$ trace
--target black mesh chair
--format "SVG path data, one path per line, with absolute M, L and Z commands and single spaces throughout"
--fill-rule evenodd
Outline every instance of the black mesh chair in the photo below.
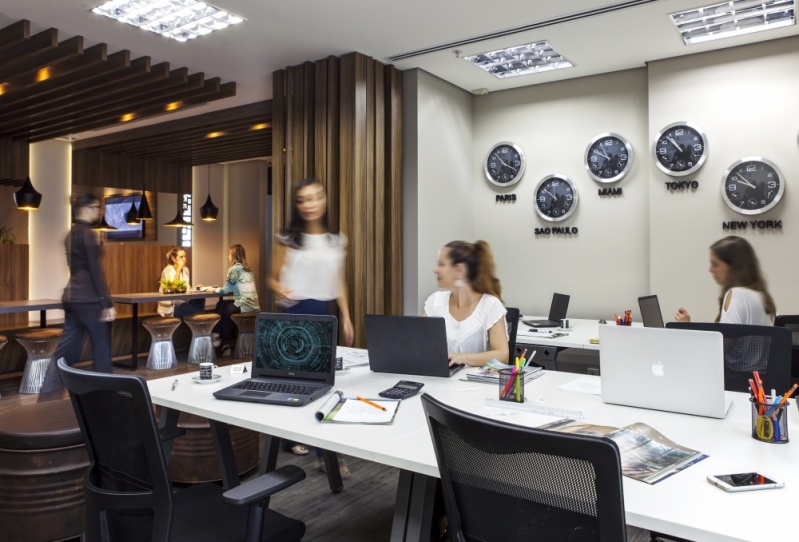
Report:
M 517 308 L 506 307 L 506 315 L 505 315 L 507 326 L 509 339 L 508 342 L 509 349 L 508 354 L 509 357 L 507 363 L 512 363 L 516 355 L 516 339 L 520 315 L 520 310 Z
M 799 315 L 783 315 L 777 317 L 775 321 L 775 327 L 784 327 L 790 330 L 792 334 L 791 371 L 791 379 L 795 382 L 799 382 Z
M 760 326 L 733 324 L 694 322 L 668 322 L 666 328 L 720 332 L 723 336 L 724 346 L 724 363 L 725 391 L 749 392 L 749 381 L 754 370 L 758 370 L 766 390 L 774 389 L 781 393 L 787 390 L 791 385 L 790 374 L 791 352 L 791 333 L 788 329 L 771 326 Z
M 212 483 L 197 484 L 173 493 L 166 460 L 145 380 L 139 376 L 88 372 L 71 368 L 59 359 L 58 368 L 67 389 L 85 441 L 90 463 L 84 482 L 86 504 L 84 542 L 113 541 L 183 541 L 200 542 L 223 541 L 299 541 L 305 533 L 305 524 L 267 509 L 270 496 L 304 479 L 306 473 L 297 466 L 286 466 L 226 491 Z
M 532 540 L 573 541 L 625 541 L 626 535 L 620 456 L 617 445 L 608 439 L 533 429 L 475 416 L 446 405 L 424 393 L 422 401 L 437 457 L 450 533 L 452 542 L 477 541 L 528 542 Z

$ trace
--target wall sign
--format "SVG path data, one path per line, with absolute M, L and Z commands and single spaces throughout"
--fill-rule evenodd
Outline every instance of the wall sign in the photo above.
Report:
M 675 191 L 680 190 L 684 191 L 689 189 L 694 190 L 698 189 L 699 185 L 698 180 L 692 180 L 690 181 L 670 181 L 664 183 L 667 189 L 671 191 Z
M 516 194 L 497 194 L 496 197 L 495 201 L 498 202 L 516 202 L 517 198 Z
M 546 227 L 544 228 L 535 228 L 534 232 L 536 236 L 543 235 L 569 235 L 569 236 L 578 234 L 578 227 Z
M 748 229 L 757 230 L 779 230 L 783 229 L 782 220 L 751 220 L 747 221 L 727 221 L 722 223 L 723 230 L 744 230 Z

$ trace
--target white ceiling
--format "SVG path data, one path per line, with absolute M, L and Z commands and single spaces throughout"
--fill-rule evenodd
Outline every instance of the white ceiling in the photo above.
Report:
M 221 0 L 210 2 L 247 19 L 241 24 L 182 44 L 91 13 L 90 9 L 104 0 L 1 0 L 0 5 L 0 28 L 20 19 L 30 19 L 33 33 L 52 26 L 60 29 L 59 40 L 82 34 L 86 47 L 101 42 L 109 44 L 109 53 L 128 48 L 134 58 L 147 55 L 155 62 L 168 61 L 174 69 L 181 66 L 237 83 L 237 96 L 186 111 L 126 125 L 125 129 L 272 98 L 271 75 L 274 70 L 325 57 L 356 51 L 403 69 L 420 68 L 468 91 L 483 88 L 493 91 L 644 66 L 650 61 L 799 34 L 799 27 L 795 26 L 686 47 L 668 17 L 669 13 L 714 3 L 710 0 L 658 0 L 654 1 L 588 0 L 507 0 L 497 3 L 473 0 Z M 457 57 L 452 50 L 459 49 L 462 56 L 545 39 L 576 67 L 501 81 Z M 531 25 L 539 28 L 456 46 L 449 45 Z M 441 50 L 391 62 L 391 57 L 444 46 Z M 110 131 L 81 134 L 89 137 Z M 595 13 L 615 7 L 620 8 L 606 13 Z

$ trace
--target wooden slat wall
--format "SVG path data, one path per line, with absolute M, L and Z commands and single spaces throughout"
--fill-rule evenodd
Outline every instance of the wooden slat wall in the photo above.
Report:
M 402 77 L 400 71 L 358 53 L 351 53 L 340 57 L 330 57 L 277 71 L 273 75 L 273 232 L 281 231 L 287 224 L 292 204 L 291 191 L 296 181 L 312 175 L 324 183 L 328 189 L 330 225 L 349 237 L 347 276 L 356 346 L 364 346 L 363 317 L 367 313 L 402 314 Z
M 9 183 L 20 183 L 25 180 L 29 170 L 29 146 L 26 139 L 12 139 L 8 137 L 0 138 L 0 184 Z
M 0 301 L 25 300 L 29 298 L 29 246 L 22 244 L 13 244 L 11 245 L 0 245 L 0 292 Z M 27 325 L 28 319 L 28 313 L 18 313 L 0 315 L 0 326 L 13 325 Z
M 96 187 L 130 189 L 140 189 L 144 183 L 150 191 L 175 193 L 189 185 L 191 177 L 191 166 L 187 161 L 181 164 L 118 154 L 109 154 L 94 150 L 87 149 L 72 151 L 72 184 Z

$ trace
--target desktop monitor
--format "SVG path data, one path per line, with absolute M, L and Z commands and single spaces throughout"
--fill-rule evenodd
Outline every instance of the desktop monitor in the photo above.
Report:
M 111 240 L 140 239 L 144 238 L 145 232 L 145 222 L 141 221 L 136 224 L 128 224 L 126 220 L 126 215 L 130 210 L 133 204 L 137 210 L 141 202 L 142 197 L 140 193 L 139 195 L 119 196 L 112 196 L 104 198 L 104 215 L 106 223 L 117 229 L 105 232 L 105 238 Z

